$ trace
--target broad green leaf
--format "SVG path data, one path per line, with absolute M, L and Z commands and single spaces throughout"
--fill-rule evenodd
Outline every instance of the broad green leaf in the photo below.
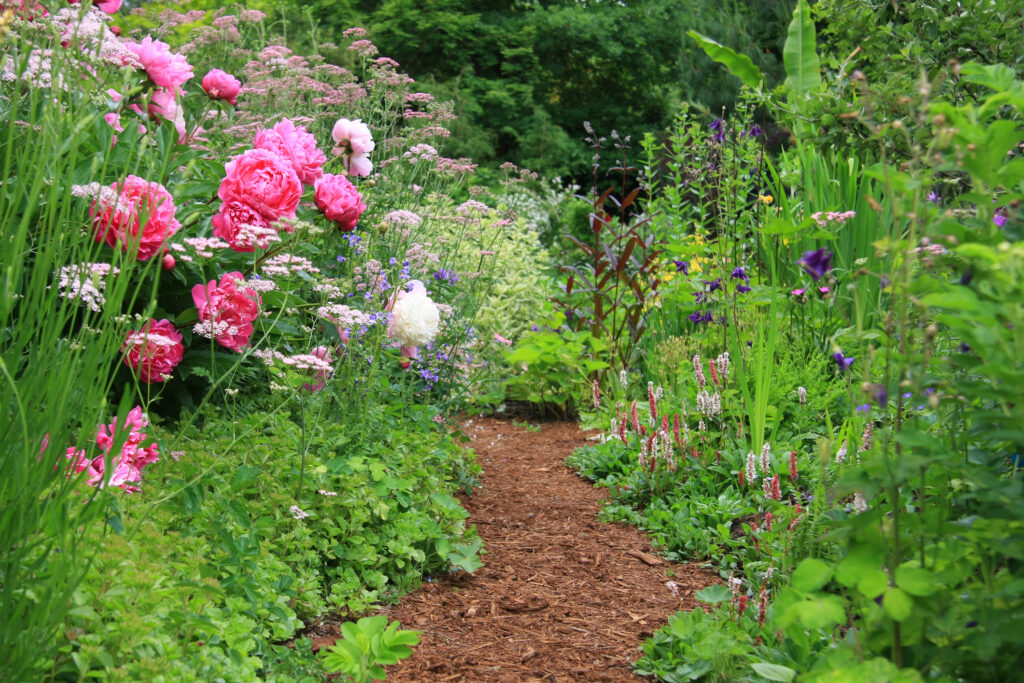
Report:
M 908 594 L 896 586 L 888 590 L 883 597 L 883 606 L 887 614 L 893 619 L 898 622 L 903 621 L 909 617 L 913 608 L 913 600 Z
M 846 556 L 839 563 L 836 568 L 836 580 L 841 584 L 848 587 L 855 586 L 865 576 L 871 572 L 879 571 L 884 561 L 884 552 L 880 547 L 866 544 L 860 544 L 850 549 Z
M 731 595 L 730 590 L 724 585 L 720 584 L 716 584 L 702 589 L 694 594 L 695 599 L 708 604 L 716 604 L 725 602 L 731 600 Z
M 970 62 L 960 65 L 960 76 L 964 81 L 983 85 L 997 91 L 1010 90 L 1015 80 L 1015 73 L 1013 69 L 1004 64 L 983 65 L 976 62 Z
M 809 92 L 821 88 L 820 65 L 816 51 L 816 39 L 814 26 L 806 0 L 799 0 L 795 8 L 788 32 L 788 36 L 783 49 L 783 58 L 787 77 L 786 81 L 795 91 L 798 96 L 802 97 Z
M 921 597 L 931 596 L 938 588 L 937 577 L 930 571 L 917 567 L 898 567 L 895 573 L 897 587 L 911 595 Z
M 797 607 L 800 620 L 804 625 L 812 629 L 827 629 L 846 621 L 846 613 L 844 601 L 840 597 L 832 595 L 822 595 L 816 599 L 806 600 Z
M 873 599 L 881 595 L 886 589 L 888 585 L 888 577 L 884 571 L 877 569 L 868 572 L 861 576 L 857 583 L 857 587 L 860 592 L 867 597 Z
M 776 681 L 782 683 L 788 683 L 794 680 L 797 672 L 789 667 L 764 662 L 760 662 L 751 665 L 753 670 L 762 677 L 770 681 Z
M 756 89 L 760 86 L 763 80 L 763 76 L 761 72 L 748 55 L 742 54 L 722 45 L 716 41 L 690 29 L 686 34 L 698 43 L 708 56 L 715 61 L 724 65 L 732 75 L 737 76 L 746 86 Z
M 802 561 L 793 572 L 791 579 L 791 585 L 800 591 L 809 592 L 819 589 L 832 577 L 833 567 L 824 561 L 813 558 L 809 558 Z

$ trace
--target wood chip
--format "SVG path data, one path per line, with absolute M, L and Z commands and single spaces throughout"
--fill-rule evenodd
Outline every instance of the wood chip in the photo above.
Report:
M 633 549 L 629 549 L 624 552 L 639 559 L 646 564 L 652 566 L 657 566 L 665 564 L 664 560 L 658 557 L 642 551 Z

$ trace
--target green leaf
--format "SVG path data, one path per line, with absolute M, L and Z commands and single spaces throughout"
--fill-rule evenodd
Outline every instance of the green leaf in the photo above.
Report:
M 699 601 L 709 604 L 716 604 L 725 602 L 731 600 L 731 591 L 724 585 L 720 584 L 716 584 L 707 587 L 696 592 L 694 596 Z
M 811 91 L 818 90 L 821 84 L 820 65 L 816 51 L 816 41 L 814 25 L 811 19 L 809 6 L 806 0 L 799 0 L 794 10 L 783 52 L 783 58 L 787 77 L 786 82 L 801 97 Z
M 857 583 L 857 587 L 860 592 L 867 597 L 873 599 L 881 595 L 886 589 L 888 585 L 888 578 L 885 572 L 879 569 L 863 574 Z
M 804 592 L 810 592 L 819 589 L 832 577 L 833 567 L 824 561 L 813 558 L 809 558 L 802 561 L 793 572 L 790 583 L 797 589 Z
M 836 568 L 836 580 L 841 584 L 847 587 L 855 586 L 865 576 L 871 572 L 879 571 L 884 561 L 884 550 L 877 546 L 866 544 L 860 544 L 850 549 L 847 554 L 839 563 Z
M 883 598 L 883 606 L 887 614 L 893 619 L 898 622 L 902 622 L 910 616 L 913 608 L 913 600 L 907 593 L 897 587 L 893 587 L 886 592 Z
M 783 683 L 788 683 L 794 680 L 797 672 L 789 667 L 765 662 L 760 662 L 751 665 L 753 670 L 762 677 L 770 681 L 775 681 Z
M 742 54 L 722 45 L 716 41 L 692 30 L 686 34 L 698 43 L 705 52 L 711 59 L 724 65 L 732 75 L 737 76 L 746 86 L 756 89 L 760 86 L 763 80 L 763 76 L 761 72 L 748 55 Z
M 933 573 L 918 567 L 897 567 L 895 574 L 897 586 L 910 595 L 921 597 L 931 596 L 938 588 L 937 578 Z

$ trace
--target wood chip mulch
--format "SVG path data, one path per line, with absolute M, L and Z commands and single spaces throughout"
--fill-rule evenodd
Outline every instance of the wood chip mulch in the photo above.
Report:
M 463 501 L 485 544 L 484 567 L 471 575 L 460 572 L 427 584 L 384 612 L 407 628 L 422 630 L 421 641 L 410 658 L 388 669 L 388 682 L 637 681 L 631 669 L 642 641 L 679 609 L 694 608 L 693 592 L 720 580 L 713 571 L 698 566 L 669 563 L 653 554 L 647 537 L 631 526 L 600 523 L 597 518 L 603 493 L 562 465 L 565 458 L 588 438 L 574 423 L 542 423 L 540 433 L 494 418 L 468 419 L 463 426 L 484 470 L 483 486 Z

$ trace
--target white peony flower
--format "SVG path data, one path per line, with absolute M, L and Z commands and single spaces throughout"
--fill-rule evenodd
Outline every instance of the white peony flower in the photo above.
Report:
M 421 346 L 432 341 L 439 331 L 440 313 L 438 306 L 431 300 L 422 284 L 417 281 L 413 283 L 412 291 L 400 292 L 394 304 L 388 329 L 388 337 L 396 341 L 403 347 Z

